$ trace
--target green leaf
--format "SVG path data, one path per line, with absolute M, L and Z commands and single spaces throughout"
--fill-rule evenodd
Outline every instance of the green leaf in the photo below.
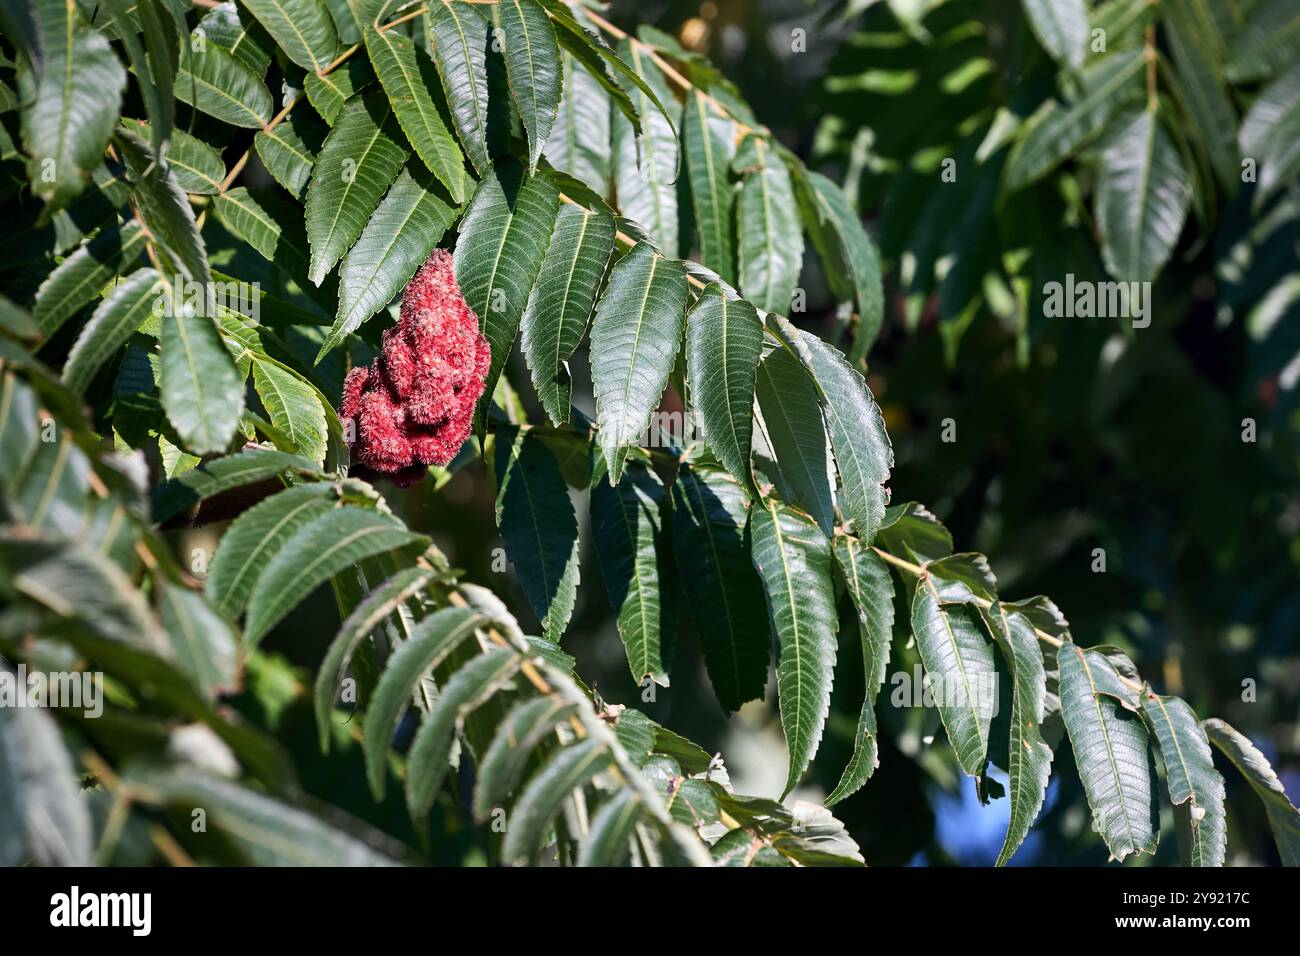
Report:
M 553 127 L 562 92 L 562 67 L 555 31 L 547 14 L 534 0 L 501 0 L 492 7 L 493 19 L 503 51 L 511 95 L 528 137 L 530 174 L 535 172 L 544 145 Z
M 492 648 L 474 658 L 455 673 L 443 687 L 432 709 L 425 717 L 412 741 L 408 754 L 406 787 L 407 805 L 413 820 L 422 821 L 442 785 L 449 767 L 451 751 L 457 732 L 468 713 L 485 702 L 510 682 L 525 660 L 512 649 Z
M 1224 61 L 1227 52 L 1207 0 L 1189 0 L 1162 8 L 1160 12 L 1183 93 L 1185 112 L 1221 183 L 1230 190 L 1235 189 L 1240 180 L 1240 155 L 1236 147 L 1237 115 L 1227 88 Z
M 1278 188 L 1293 180 L 1300 167 L 1300 64 L 1285 72 L 1261 91 L 1243 121 L 1240 133 L 1241 153 L 1255 160 L 1259 167 L 1255 200 L 1256 208 Z
M 1158 120 L 1155 109 L 1146 109 L 1130 116 L 1108 141 L 1103 152 L 1096 196 L 1096 215 L 1102 236 L 1102 256 L 1108 272 L 1116 278 L 1128 281 L 1152 281 L 1170 256 L 1182 231 L 1192 194 L 1191 180 L 1179 150 Z
M 893 463 L 893 453 L 882 414 L 863 377 L 840 352 L 811 333 L 802 332 L 780 317 L 772 317 L 779 339 L 792 346 L 810 374 L 820 400 L 840 482 L 837 498 L 841 508 L 864 544 L 871 544 L 883 520 L 889 496 L 886 486 Z
M 425 170 L 408 165 L 394 183 L 344 260 L 340 270 L 340 291 L 338 312 L 333 325 L 317 356 L 317 361 L 391 301 L 402 290 L 443 236 L 458 211 L 444 191 Z
M 884 317 L 884 296 L 878 255 L 851 202 L 840 187 L 824 176 L 799 166 L 795 169 L 798 201 L 804 225 L 823 264 L 828 283 L 840 299 L 856 299 L 860 319 L 852 351 L 855 362 L 864 358 L 880 331 Z
M 598 80 L 566 50 L 562 55 L 565 73 L 565 84 L 553 131 L 544 148 L 544 155 L 553 168 L 568 173 L 602 196 L 607 195 L 611 169 L 611 100 Z
M 592 819 L 589 831 L 579 850 L 577 865 L 581 867 L 607 867 L 621 865 L 629 854 L 629 842 L 641 813 L 642 804 L 637 794 L 629 789 L 623 789 L 614 794 L 602 804 Z
M 393 550 L 423 547 L 428 539 L 408 531 L 395 519 L 368 508 L 353 507 L 333 510 L 314 519 L 300 528 L 265 565 L 250 598 L 245 643 L 250 650 L 299 603 L 326 580 L 365 558 Z
M 954 598 L 963 598 L 970 593 L 963 579 L 965 555 L 956 555 L 927 564 L 925 576 L 917 583 L 911 611 L 912 629 L 921 661 L 935 689 L 935 703 L 962 770 L 971 777 L 982 778 L 986 766 L 990 723 L 998 702 L 994 656 L 975 607 L 964 603 L 948 603 Z
M 327 436 L 325 413 L 313 387 L 294 373 L 276 364 L 255 359 L 253 363 L 254 387 L 275 429 L 288 440 L 288 446 L 280 449 L 299 455 L 318 464 L 323 463 L 326 454 Z
M 218 150 L 183 130 L 172 130 L 165 156 L 165 164 L 171 172 L 177 184 L 184 192 L 199 195 L 213 195 L 218 193 L 220 184 L 227 173 Z M 141 139 L 149 140 L 154 136 L 151 125 L 124 117 L 122 124 Z
M 1044 49 L 1058 62 L 1077 70 L 1083 66 L 1089 34 L 1088 14 L 1083 0 L 1023 0 L 1023 6 L 1031 28 Z
M 321 0 L 241 0 L 290 59 L 308 72 L 319 73 L 331 63 L 338 49 L 338 38 L 333 20 Z
M 444 122 L 430 92 L 441 87 L 433 63 L 423 51 L 397 30 L 378 31 L 367 26 L 365 37 L 372 63 L 404 133 L 425 166 L 447 188 L 456 206 L 465 200 L 467 179 L 461 150 Z
M 579 541 L 577 521 L 559 465 L 545 446 L 527 430 L 513 431 L 506 429 L 495 434 L 495 470 L 497 479 L 496 520 L 517 579 L 543 627 L 544 636 L 557 642 L 567 626 L 575 605 L 579 575 Z
M 645 64 L 651 62 L 642 47 L 637 47 L 627 40 L 619 48 L 628 54 L 637 53 L 635 69 L 605 43 L 599 31 L 590 25 L 587 17 L 579 23 L 577 10 L 562 0 L 540 0 L 555 24 L 559 40 L 564 49 L 587 69 L 630 123 L 638 137 L 644 133 L 641 115 L 648 115 L 651 105 L 668 124 L 673 132 L 674 169 L 672 180 L 676 180 L 676 125 L 677 103 L 669 92 L 657 67 L 645 71 Z M 671 104 L 675 113 L 670 114 L 664 103 Z M 635 90 L 636 101 L 629 95 L 628 90 Z
M 94 299 L 112 278 L 129 270 L 144 249 L 146 236 L 138 222 L 133 220 L 119 227 L 106 229 L 82 245 L 58 265 L 42 283 L 37 291 L 32 317 L 47 338 L 83 306 Z
M 870 778 L 879 764 L 877 723 L 875 713 L 875 702 L 886 675 L 894 622 L 894 592 L 892 578 L 886 565 L 869 547 L 864 547 L 858 539 L 845 535 L 835 535 L 832 547 L 838 568 L 857 617 L 863 657 L 865 695 L 855 733 L 853 754 L 838 783 L 826 800 L 826 805 L 831 806 L 860 789 Z
M 207 498 L 236 487 L 254 483 L 292 471 L 316 477 L 320 476 L 319 468 L 312 462 L 278 450 L 255 448 L 210 461 L 179 478 L 160 485 L 154 493 L 153 514 L 155 522 L 162 523 L 181 511 Z
M 475 817 L 481 821 L 489 816 L 494 806 L 502 801 L 511 790 L 540 745 L 555 732 L 556 727 L 575 715 L 578 705 L 554 695 L 524 701 L 514 706 L 501 723 L 489 747 L 479 763 L 474 804 Z
M 406 161 L 409 151 L 387 100 L 375 93 L 364 93 L 346 103 L 318 155 L 306 196 L 306 230 L 311 249 L 310 279 L 317 287 L 342 256 L 352 247 Z
M 52 208 L 60 208 L 85 187 L 91 171 L 99 165 L 119 114 L 126 73 L 105 36 L 87 27 L 77 3 L 35 3 L 31 14 L 41 57 L 39 66 L 28 57 L 20 57 L 18 72 L 18 97 L 24 106 L 21 119 L 22 142 L 28 157 L 28 177 L 33 193 L 48 200 Z
M 1043 806 L 1049 781 L 1053 749 L 1043 740 L 1042 727 L 1046 715 L 1047 677 L 1042 653 L 1032 619 L 1021 611 L 1022 605 L 999 603 L 981 611 L 986 623 L 996 639 L 1013 679 L 1007 763 L 1009 800 L 1011 805 L 1007 834 L 997 860 L 997 866 L 1007 865 L 1023 842 Z
M 206 42 L 201 50 L 189 51 L 183 49 L 175 85 L 175 94 L 178 99 L 223 122 L 243 128 L 260 129 L 269 124 L 274 110 L 273 101 L 260 73 L 218 43 Z
M 301 284 L 306 285 L 310 253 L 301 218 L 301 207 L 280 202 L 278 197 L 269 193 L 254 194 L 244 187 L 237 187 L 217 197 L 215 207 L 219 219 L 235 236 L 246 242 L 261 255 L 278 266 L 291 278 L 301 278 Z
M 522 349 L 540 400 L 550 420 L 557 425 L 567 424 L 570 416 L 571 380 L 568 361 L 582 339 L 614 248 L 615 228 L 613 218 L 603 209 L 590 210 L 571 204 L 562 204 L 557 213 L 554 230 L 522 317 Z
M 339 68 L 326 75 L 308 74 L 304 84 L 304 90 L 310 103 L 328 125 L 334 126 L 343 110 L 344 105 L 358 92 L 367 88 L 375 79 L 367 59 L 360 57 L 352 57 Z
M 188 309 L 177 310 L 168 308 L 163 318 L 159 383 L 162 401 L 168 418 L 187 450 L 199 455 L 224 451 L 231 441 L 244 406 L 244 386 L 234 361 L 222 343 L 216 324 L 211 318 L 190 315 Z
M 151 123 L 150 147 L 156 155 L 165 155 L 174 133 L 174 83 L 178 62 L 175 23 L 163 17 L 160 4 L 152 0 L 112 0 L 108 5 L 117 36 L 126 51 Z
M 490 623 L 480 613 L 468 608 L 444 608 L 421 620 L 409 637 L 394 650 L 377 684 L 366 714 L 363 746 L 368 777 L 375 800 L 382 800 L 385 791 L 387 754 L 398 719 L 410 701 L 421 678 L 440 663 L 478 629 Z
M 1211 718 L 1202 722 L 1202 726 L 1208 737 L 1245 777 L 1263 803 L 1283 865 L 1290 867 L 1300 866 L 1300 812 L 1288 799 L 1284 786 L 1262 752 L 1244 735 L 1222 720 Z
M 669 94 L 658 67 L 653 64 L 644 48 L 625 42 L 620 47 L 634 71 L 648 82 L 650 90 L 638 88 L 631 94 L 635 108 L 642 119 L 643 133 L 638 137 L 631 121 L 621 114 L 613 117 L 613 156 L 615 188 L 620 212 L 646 230 L 656 246 L 672 257 L 679 252 L 678 198 L 675 184 L 679 163 L 676 127 L 680 120 L 681 108 Z M 670 103 L 662 113 L 655 103 Z
M 1295 63 L 1300 51 L 1300 16 L 1291 0 L 1267 0 L 1250 11 L 1232 43 L 1227 77 L 1235 83 L 1246 83 L 1270 77 L 1280 70 Z
M 727 174 L 735 151 L 735 123 L 713 115 L 704 94 L 696 89 L 685 106 L 683 137 L 701 253 L 699 260 L 729 283 L 736 282 L 736 253 L 732 229 L 735 192 Z M 793 258 L 796 281 L 802 251 L 801 243 L 792 243 L 794 235 L 802 235 L 796 224 L 782 235 L 785 245 L 780 255 L 773 248 L 761 265 L 753 256 L 755 242 L 762 242 L 762 236 L 746 236 L 745 229 L 785 214 L 794 222 L 793 200 L 788 173 L 780 168 L 782 183 L 772 182 L 773 187 L 784 185 L 784 194 L 785 206 L 777 208 L 776 204 L 746 209 L 742 199 L 741 222 L 742 250 L 748 247 L 750 283 L 764 284 L 753 274 L 765 265 L 775 267 L 776 273 Z M 761 199 L 767 198 L 767 184 L 756 184 L 753 191 Z M 759 178 L 766 179 L 766 171 L 760 171 Z M 761 308 L 772 308 L 756 300 Z M 788 296 L 781 307 L 788 308 Z
M 751 505 L 749 529 L 752 541 L 752 559 L 764 586 L 770 619 L 779 647 L 777 684 L 782 726 L 789 752 L 789 770 L 782 797 L 794 789 L 816 753 L 828 712 L 836 653 L 837 618 L 832 577 L 831 544 L 807 515 L 770 499 Z
M 158 272 L 146 267 L 123 280 L 105 297 L 81 331 L 66 361 L 62 375 L 65 385 L 79 393 L 84 392 L 98 369 L 123 345 L 153 311 L 154 305 L 159 302 L 162 286 Z
M 889 552 L 910 558 L 919 563 L 936 560 L 953 554 L 953 543 L 951 535 L 939 520 L 926 507 L 914 502 L 908 502 L 886 508 L 885 516 L 877 535 L 877 543 Z
M 272 177 L 294 197 L 301 199 L 308 184 L 317 154 L 325 137 L 323 127 L 308 118 L 308 114 L 303 110 L 296 110 L 275 128 L 261 131 L 254 136 L 254 144 L 259 157 Z
M 617 483 L 629 446 L 639 444 L 658 405 L 681 347 L 688 284 L 680 262 L 660 256 L 645 242 L 639 243 L 613 267 L 605 294 L 598 304 L 591 334 L 591 357 L 600 446 L 608 464 L 611 483 Z
M 636 462 L 629 464 L 615 488 L 606 482 L 595 480 L 591 491 L 591 516 L 592 530 L 607 594 L 617 615 L 617 627 L 625 648 L 632 677 L 641 686 L 648 677 L 660 686 L 669 687 L 668 669 L 675 623 L 660 571 L 660 560 L 666 550 L 667 496 L 662 484 L 652 470 Z
M 1137 80 L 1146 64 L 1141 50 L 1126 50 L 1116 52 L 1086 67 L 1081 74 L 1081 95 L 1067 106 L 1052 101 L 1027 123 L 1022 137 L 1011 150 L 1003 175 L 1003 188 L 1008 193 L 1032 184 L 1047 175 L 1061 162 L 1096 136 L 1119 109 L 1141 96 L 1142 90 Z
M 562 801 L 575 790 L 582 787 L 611 764 L 612 758 L 603 741 L 588 738 L 562 749 L 531 778 L 514 806 L 501 851 L 502 862 L 513 863 L 527 859 L 540 850 L 549 825 L 559 811 Z
M 145 143 L 130 132 L 119 129 L 115 141 L 121 149 L 135 182 L 133 194 L 140 219 L 148 232 L 153 245 L 165 253 L 171 264 L 185 279 L 206 289 L 211 278 L 206 248 L 200 236 L 192 206 L 170 170 L 157 162 Z
M 480 13 L 470 5 L 454 3 L 431 4 L 430 21 L 433 54 L 461 144 L 479 175 L 487 176 L 493 166 L 488 151 L 489 95 L 486 60 L 488 26 Z
M 35 445 L 11 484 L 8 505 L 12 518 L 33 526 L 46 529 L 68 538 L 80 538 L 84 532 L 86 519 L 86 500 L 92 478 L 90 461 L 71 438 L 54 441 L 43 441 Z
M 79 781 L 54 719 L 39 708 L 0 706 L 0 814 L 7 823 L 0 830 L 0 866 L 15 867 L 31 861 L 40 866 L 88 866 L 92 863 L 93 833 L 88 800 L 81 796 Z M 10 672 L 1 670 L 7 680 L 17 680 Z
M 160 589 L 161 619 L 177 664 L 208 697 L 215 697 L 220 691 L 234 691 L 237 687 L 237 637 L 229 622 L 213 609 L 200 594 L 182 585 L 164 581 Z
M 1155 738 L 1165 770 L 1166 781 L 1176 817 L 1184 865 L 1203 867 L 1219 867 L 1224 865 L 1226 852 L 1225 788 L 1223 778 L 1214 767 L 1208 739 L 1194 711 L 1181 698 L 1154 694 L 1149 689 L 1139 695 L 1142 711 Z
M 791 179 L 785 165 L 771 157 L 769 145 L 757 134 L 749 134 L 737 153 L 733 165 L 745 173 L 737 205 L 739 245 L 739 280 L 741 293 L 760 309 L 781 314 L 789 312 L 802 263 L 803 242 Z
M 340 43 L 344 45 L 359 43 L 362 38 L 362 26 L 358 19 L 357 0 L 323 0 L 335 25 Z
M 203 16 L 198 25 L 206 40 L 220 45 L 259 77 L 265 75 L 271 60 L 271 52 L 274 44 L 264 29 L 253 17 L 249 11 L 232 0 L 227 0 L 214 7 Z
M 1101 653 L 1066 642 L 1058 651 L 1062 713 L 1080 775 L 1093 815 L 1093 829 L 1101 834 L 1113 858 L 1122 861 L 1129 853 L 1155 852 L 1158 837 L 1147 732 L 1140 717 L 1125 710 L 1104 688 L 1118 679 L 1111 664 Z
M 485 410 L 514 342 L 536 276 L 546 254 L 558 212 L 560 193 L 548 176 L 526 177 L 519 164 L 510 161 L 484 177 L 459 227 L 460 237 L 454 252 L 455 273 L 463 296 L 478 317 L 491 348 L 491 364 L 479 410 Z
M 762 698 L 767 680 L 770 629 L 765 615 L 761 583 L 750 561 L 746 529 L 748 499 L 742 487 L 720 467 L 685 464 L 679 467 L 673 490 L 673 536 L 678 574 L 702 649 L 711 682 L 722 708 L 731 713 L 747 701 Z
M 260 572 L 298 529 L 337 506 L 337 488 L 329 483 L 305 483 L 273 494 L 242 513 L 233 521 L 222 536 L 206 576 L 204 591 L 212 605 L 230 618 L 238 617 L 244 611 Z
M 687 317 L 686 327 L 687 374 L 692 405 L 697 409 L 704 438 L 710 449 L 752 497 L 756 497 L 750 461 L 755 383 L 763 338 L 762 325 L 753 306 L 745 300 L 729 298 L 718 284 L 710 283 L 699 295 Z
M 367 594 L 346 619 L 328 648 L 318 671 L 313 696 L 314 709 L 323 753 L 327 752 L 330 738 L 330 715 L 356 648 L 392 614 L 399 611 L 406 602 L 425 588 L 433 577 L 432 569 L 409 567 L 399 571 Z
M 211 830 L 232 843 L 249 866 L 397 866 L 397 861 L 375 849 L 386 841 L 383 835 L 356 822 L 345 822 L 340 813 L 334 815 L 335 825 L 330 825 L 310 813 L 230 781 L 208 776 L 191 768 L 173 770 L 135 768 L 124 779 L 141 801 L 183 808 L 187 814 L 195 807 L 203 807 Z
M 835 477 L 817 388 L 798 359 L 785 349 L 778 346 L 768 353 L 758 367 L 755 390 L 762 418 L 763 436 L 795 500 L 810 511 L 825 535 L 831 536 L 835 524 L 834 501 Z
M 119 565 L 83 544 L 45 545 L 35 540 L 2 540 L 6 550 L 16 551 L 19 567 L 6 572 L 11 576 L 9 591 L 51 612 L 42 622 L 42 630 L 51 634 L 60 622 L 64 636 L 85 634 L 98 635 L 120 645 L 144 651 L 156 659 L 166 659 L 170 654 L 170 648 L 142 594 Z

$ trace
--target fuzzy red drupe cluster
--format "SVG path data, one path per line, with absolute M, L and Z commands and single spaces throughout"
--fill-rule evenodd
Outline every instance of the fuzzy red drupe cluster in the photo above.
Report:
M 483 392 L 490 361 L 490 345 L 479 329 L 478 319 L 461 294 L 454 273 L 451 254 L 436 248 L 404 290 L 398 324 L 383 333 L 381 353 L 370 366 L 353 368 L 344 381 L 341 415 L 354 421 L 353 460 L 365 469 L 381 474 L 404 486 L 420 481 L 429 465 L 445 465 L 453 459 L 470 432 L 475 405 Z

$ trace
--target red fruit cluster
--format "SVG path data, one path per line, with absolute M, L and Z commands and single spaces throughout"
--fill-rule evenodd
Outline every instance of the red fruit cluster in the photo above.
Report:
M 403 486 L 420 481 L 429 465 L 445 465 L 453 459 L 470 432 L 474 408 L 483 391 L 490 361 L 490 345 L 480 331 L 477 317 L 460 293 L 449 252 L 436 248 L 410 282 L 403 295 L 398 324 L 383 333 L 381 353 L 370 366 L 353 368 L 344 381 L 341 415 L 354 421 L 353 460 L 365 469 L 384 475 Z

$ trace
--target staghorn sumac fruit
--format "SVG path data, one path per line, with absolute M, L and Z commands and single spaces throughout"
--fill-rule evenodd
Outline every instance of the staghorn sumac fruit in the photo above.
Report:
M 370 365 L 354 368 L 344 381 L 341 415 L 354 421 L 354 440 L 350 447 L 353 461 L 364 469 L 390 478 L 403 487 L 420 481 L 429 465 L 445 465 L 452 460 L 470 432 L 475 405 L 483 392 L 490 361 L 490 345 L 479 330 L 478 319 L 461 294 L 454 273 L 451 254 L 435 248 L 403 292 L 398 323 L 383 333 L 381 353 Z

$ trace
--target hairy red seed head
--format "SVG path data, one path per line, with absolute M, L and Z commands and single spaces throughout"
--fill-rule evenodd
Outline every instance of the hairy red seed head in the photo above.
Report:
M 465 301 L 456 282 L 451 254 L 436 248 L 404 290 L 398 324 L 383 334 L 381 353 L 369 367 L 353 368 L 344 382 L 341 415 L 354 421 L 355 438 L 351 446 L 352 458 L 362 468 L 385 475 L 402 487 L 419 481 L 428 466 L 449 464 L 470 433 L 474 409 L 484 390 L 491 347 L 479 329 L 478 318 Z

